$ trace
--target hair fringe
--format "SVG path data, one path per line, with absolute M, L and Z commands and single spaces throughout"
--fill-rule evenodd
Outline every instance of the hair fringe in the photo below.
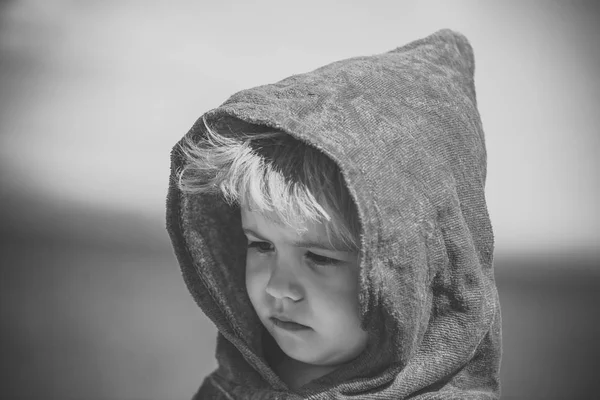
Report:
M 273 131 L 229 137 L 221 134 L 212 129 L 203 117 L 206 135 L 197 144 L 189 134 L 184 137 L 179 147 L 187 162 L 177 174 L 177 183 L 182 192 L 190 194 L 208 193 L 221 194 L 229 205 L 241 205 L 257 211 L 269 219 L 297 229 L 306 221 L 324 222 L 329 244 L 349 249 L 358 249 L 359 225 L 357 211 L 344 183 L 338 167 L 334 162 L 318 150 L 280 131 Z

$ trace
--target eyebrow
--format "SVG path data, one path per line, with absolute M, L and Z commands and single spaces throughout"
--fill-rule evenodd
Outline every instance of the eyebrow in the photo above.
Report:
M 316 248 L 328 251 L 341 252 L 350 253 L 351 251 L 336 248 L 326 243 L 321 242 L 317 241 L 313 241 L 307 240 L 309 241 L 295 241 L 291 243 L 293 245 L 297 247 Z M 249 234 L 261 240 L 268 241 L 268 240 L 264 238 L 260 235 L 251 229 L 247 228 L 243 228 L 244 233 Z

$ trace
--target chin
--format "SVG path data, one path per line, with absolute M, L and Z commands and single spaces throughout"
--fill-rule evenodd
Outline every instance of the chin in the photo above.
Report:
M 288 351 L 285 349 L 283 349 L 284 353 L 289 357 L 295 360 L 306 364 L 310 364 L 319 365 L 319 357 L 316 355 L 307 354 L 307 353 L 300 350 L 296 349 L 296 351 Z
M 333 359 L 330 357 L 323 357 L 323 353 L 315 353 L 309 352 L 304 348 L 298 347 L 291 349 L 283 347 L 280 343 L 280 347 L 285 354 L 290 358 L 294 360 L 302 363 L 311 365 L 315 366 L 328 367 L 333 367 L 343 363 L 343 361 L 339 361 L 337 358 Z

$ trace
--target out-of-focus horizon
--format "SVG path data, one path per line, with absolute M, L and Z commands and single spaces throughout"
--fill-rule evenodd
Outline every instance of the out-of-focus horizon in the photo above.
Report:
M 216 329 L 193 302 L 183 283 L 164 225 L 170 149 L 205 111 L 217 106 L 238 90 L 275 81 L 343 58 L 384 52 L 447 27 L 466 34 L 475 49 L 476 85 L 488 153 L 487 200 L 496 240 L 494 268 L 502 306 L 504 351 L 501 372 L 503 399 L 589 398 L 599 365 L 597 340 L 600 325 L 593 320 L 600 297 L 599 203 L 600 97 L 600 29 L 596 28 L 600 9 L 597 2 L 357 1 L 308 0 L 302 2 L 252 1 L 199 2 L 190 0 L 154 2 L 139 0 L 86 1 L 0 0 L 0 221 L 0 394 L 12 399 L 155 399 L 190 398 L 204 377 L 216 364 L 214 353 Z

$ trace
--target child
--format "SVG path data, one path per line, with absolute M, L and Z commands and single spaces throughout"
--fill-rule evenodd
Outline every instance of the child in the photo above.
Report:
M 467 40 L 458 33 L 444 30 L 387 53 L 336 62 L 306 74 L 292 76 L 280 82 L 239 92 L 218 108 L 203 115 L 173 151 L 171 180 L 167 202 L 167 227 L 187 285 L 198 304 L 217 327 L 217 369 L 205 379 L 194 399 L 499 399 L 499 371 L 501 351 L 500 307 L 493 274 L 493 235 L 485 201 L 486 153 L 482 127 L 476 106 L 473 53 Z

